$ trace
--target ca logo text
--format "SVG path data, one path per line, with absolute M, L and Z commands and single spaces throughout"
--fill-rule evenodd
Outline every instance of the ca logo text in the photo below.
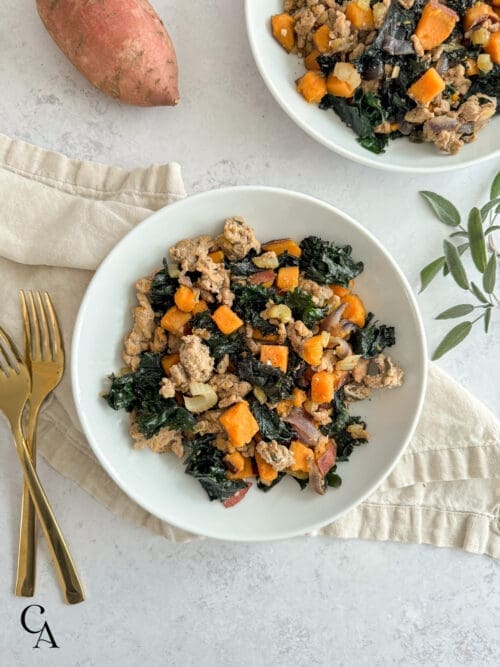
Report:
M 29 621 L 27 617 L 28 613 L 31 609 L 38 609 L 40 617 L 45 614 L 45 609 L 40 605 L 30 605 L 23 610 L 20 618 L 22 627 L 30 634 L 39 635 L 33 648 L 40 648 L 40 643 L 48 644 L 50 648 L 59 648 L 47 622 L 43 622 L 42 628 L 34 629 L 35 622 L 33 620 Z M 40 618 L 36 624 L 36 625 L 40 625 Z

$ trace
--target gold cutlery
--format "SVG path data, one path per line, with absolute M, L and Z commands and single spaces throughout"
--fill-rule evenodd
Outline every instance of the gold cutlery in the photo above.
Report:
M 34 296 L 31 291 L 26 293 L 20 292 L 24 330 L 25 352 L 25 361 L 30 370 L 31 380 L 31 393 L 29 403 L 29 416 L 24 430 L 28 447 L 34 467 L 36 468 L 36 429 L 40 407 L 48 396 L 60 382 L 64 371 L 64 352 L 61 334 L 54 308 L 50 298 L 46 292 L 42 295 L 37 291 Z M 36 572 L 36 532 L 35 509 L 29 493 L 28 485 L 24 481 L 20 527 L 16 584 L 16 595 L 30 597 L 35 594 Z
M 66 600 L 71 605 L 84 600 L 84 592 L 71 556 L 34 466 L 22 432 L 21 422 L 24 408 L 31 391 L 31 379 L 29 370 L 16 347 L 4 330 L 0 326 L 0 407 L 10 423 L 17 451 L 33 503 L 47 541 Z

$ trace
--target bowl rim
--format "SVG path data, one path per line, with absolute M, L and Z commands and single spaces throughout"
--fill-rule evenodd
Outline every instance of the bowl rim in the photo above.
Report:
M 455 171 L 476 165 L 493 159 L 500 156 L 500 147 L 487 155 L 469 159 L 453 164 L 443 162 L 443 166 L 418 166 L 412 167 L 398 163 L 378 162 L 374 157 L 359 155 L 335 143 L 324 136 L 305 120 L 303 120 L 299 112 L 286 102 L 273 82 L 272 77 L 268 74 L 260 55 L 256 37 L 251 27 L 251 6 L 252 0 L 245 0 L 245 17 L 247 34 L 253 57 L 262 78 L 275 100 L 290 118 L 305 132 L 311 137 L 332 151 L 360 164 L 374 168 L 392 172 L 417 173 L 438 173 Z
M 104 269 L 120 251 L 121 245 L 137 234 L 141 234 L 142 228 L 156 219 L 160 220 L 166 209 L 173 211 L 188 204 L 194 199 L 209 199 L 222 195 L 242 192 L 269 193 L 305 200 L 316 206 L 320 206 L 345 220 L 374 244 L 394 270 L 399 278 L 401 286 L 405 291 L 417 325 L 417 335 L 421 364 L 419 369 L 422 380 L 419 389 L 413 418 L 408 426 L 406 436 L 402 442 L 394 459 L 383 474 L 375 479 L 362 495 L 341 511 L 324 520 L 308 525 L 301 529 L 288 530 L 271 535 L 223 536 L 216 530 L 207 529 L 196 535 L 229 541 L 242 542 L 259 542 L 303 536 L 316 531 L 338 519 L 359 505 L 376 490 L 391 473 L 402 456 L 413 436 L 421 416 L 427 387 L 428 365 L 427 343 L 422 318 L 411 286 L 396 262 L 378 239 L 369 231 L 354 219 L 331 204 L 316 197 L 283 188 L 266 186 L 246 185 L 211 189 L 179 200 L 154 212 L 131 229 L 111 250 L 101 263 L 90 281 L 80 305 L 74 328 L 71 346 L 71 387 L 76 410 L 85 436 L 100 464 L 106 473 L 128 497 L 149 513 L 161 520 L 184 531 L 193 532 L 190 528 L 177 522 L 175 518 L 157 515 L 157 508 L 152 506 L 139 494 L 127 488 L 116 471 L 108 465 L 104 453 L 97 440 L 93 437 L 88 418 L 78 398 L 79 394 L 78 377 L 79 356 L 78 352 L 88 305 L 93 293 L 93 289 Z

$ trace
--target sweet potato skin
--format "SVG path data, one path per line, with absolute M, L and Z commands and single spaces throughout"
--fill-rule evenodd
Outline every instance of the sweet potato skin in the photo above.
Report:
M 158 16 L 147 0 L 47 0 L 37 0 L 37 10 L 47 30 L 62 51 L 79 71 L 96 87 L 104 93 L 129 104 L 143 106 L 176 105 L 179 100 L 177 59 L 172 41 Z

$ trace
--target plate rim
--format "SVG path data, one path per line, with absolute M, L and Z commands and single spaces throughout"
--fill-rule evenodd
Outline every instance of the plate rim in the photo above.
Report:
M 469 159 L 459 163 L 440 166 L 420 166 L 412 167 L 397 163 L 377 162 L 375 158 L 369 155 L 365 156 L 356 154 L 328 139 L 301 117 L 300 113 L 296 111 L 283 99 L 271 78 L 268 74 L 260 57 L 256 37 L 251 27 L 250 13 L 252 0 L 245 0 L 245 19 L 247 35 L 254 61 L 261 76 L 272 96 L 285 113 L 309 136 L 330 150 L 346 158 L 365 166 L 392 172 L 402 172 L 412 174 L 423 173 L 427 174 L 449 172 L 456 171 L 492 160 L 500 156 L 500 146 L 489 155 Z
M 337 520 L 359 505 L 377 489 L 388 477 L 392 472 L 411 441 L 421 417 L 426 393 L 428 373 L 428 349 L 424 326 L 416 298 L 406 277 L 390 253 L 370 231 L 350 216 L 328 202 L 310 195 L 280 187 L 252 185 L 242 185 L 211 189 L 187 197 L 159 209 L 133 227 L 111 250 L 102 261 L 91 279 L 80 304 L 71 342 L 71 362 L 70 366 L 72 394 L 77 414 L 85 436 L 99 463 L 105 472 L 130 499 L 158 519 L 184 531 L 209 538 L 237 542 L 262 542 L 281 539 L 287 539 L 312 533 Z M 420 372 L 422 378 L 413 418 L 407 429 L 407 436 L 401 444 L 397 455 L 384 474 L 376 479 L 362 495 L 341 511 L 324 520 L 311 524 L 301 529 L 286 530 L 272 535 L 261 535 L 255 534 L 229 537 L 209 528 L 202 533 L 197 532 L 169 517 L 158 515 L 155 510 L 146 500 L 127 488 L 114 468 L 108 466 L 103 452 L 97 441 L 93 438 L 87 417 L 78 398 L 79 390 L 77 370 L 79 357 L 78 351 L 88 304 L 93 294 L 93 289 L 105 267 L 120 251 L 120 247 L 129 237 L 140 233 L 141 228 L 156 218 L 160 219 L 166 209 L 174 211 L 178 208 L 187 205 L 191 200 L 215 197 L 231 193 L 245 192 L 265 192 L 297 198 L 308 201 L 313 205 L 320 206 L 350 223 L 375 244 L 385 258 L 396 272 L 405 290 L 416 321 L 421 361 Z

